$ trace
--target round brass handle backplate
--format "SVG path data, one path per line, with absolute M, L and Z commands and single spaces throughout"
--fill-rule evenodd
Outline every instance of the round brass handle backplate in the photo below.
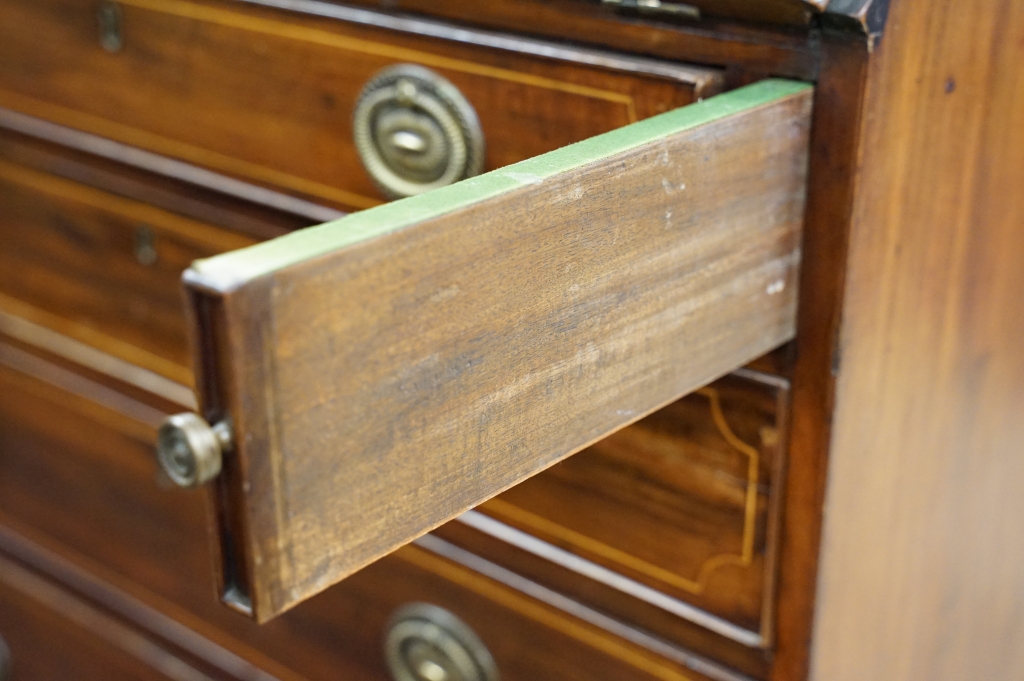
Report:
M 483 643 L 467 625 L 447 610 L 430 604 L 414 603 L 402 607 L 394 613 L 385 637 L 385 657 L 394 681 L 498 681 L 499 675 L 493 658 Z
M 484 162 L 484 138 L 477 115 L 470 104 L 454 85 L 430 70 L 414 65 L 400 65 L 382 70 L 363 89 L 355 108 L 353 124 L 354 139 L 363 164 L 373 180 L 388 197 L 397 198 L 415 195 L 445 186 L 480 173 Z

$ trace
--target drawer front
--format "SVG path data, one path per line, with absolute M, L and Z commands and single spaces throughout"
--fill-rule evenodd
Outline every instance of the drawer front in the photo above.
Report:
M 628 18 L 642 17 L 687 25 L 693 24 L 703 17 L 739 19 L 744 21 L 791 25 L 807 25 L 827 4 L 827 0 L 691 0 L 685 2 L 641 3 L 630 0 L 603 0 L 604 7 L 596 8 L 591 0 L 501 0 L 487 3 L 486 9 L 475 12 L 457 0 L 394 0 L 394 6 L 405 10 L 530 32 L 548 33 L 530 22 L 540 15 L 548 22 L 548 26 L 560 27 L 575 20 L 595 22 L 598 18 L 608 21 L 617 14 L 626 19 L 619 30 L 628 30 Z M 373 5 L 372 0 L 357 0 L 357 4 Z
M 38 681 L 64 679 L 80 681 L 109 681 L 123 679 L 143 681 L 210 681 L 211 677 L 171 654 L 143 635 L 52 583 L 0 555 L 0 677 L 6 681 Z
M 206 494 L 181 490 L 160 479 L 151 454 L 154 432 L 151 420 L 161 405 L 136 403 L 25 350 L 0 343 L 0 521 L 152 607 L 178 620 L 264 671 L 280 679 L 389 679 L 383 642 L 396 612 L 410 604 L 426 603 L 446 609 L 470 628 L 492 655 L 502 679 L 532 681 L 540 679 L 701 681 L 733 675 L 707 677 L 686 667 L 717 669 L 716 665 L 628 627 L 438 539 L 405 548 L 267 624 L 259 625 L 217 604 L 206 525 Z M 9 530 L 0 530 L 0 546 L 10 542 Z
M 529 43 L 505 50 L 375 28 L 371 25 L 320 18 L 301 13 L 276 11 L 247 2 L 194 2 L 190 0 L 129 0 L 116 4 L 117 48 L 112 54 L 101 48 L 96 3 L 91 0 L 15 0 L 0 7 L 0 105 L 251 180 L 351 208 L 369 208 L 384 198 L 363 169 L 353 139 L 352 114 L 361 89 L 385 67 L 414 63 L 436 72 L 462 92 L 480 120 L 486 149 L 486 169 L 502 166 L 696 100 L 720 87 L 717 71 L 631 60 L 618 70 L 615 58 Z M 563 54 L 564 59 L 542 58 L 534 54 Z
M 701 389 L 516 486 L 438 531 L 440 535 L 487 557 L 514 565 L 517 570 L 608 611 L 617 611 L 652 631 L 661 628 L 657 618 L 646 620 L 644 611 L 623 607 L 622 593 L 750 647 L 770 647 L 776 534 L 780 496 L 779 481 L 787 419 L 788 383 L 782 378 L 744 369 Z M 477 537 L 475 533 L 504 542 L 509 548 Z M 598 590 L 597 583 L 609 588 L 611 595 Z
M 235 435 L 233 445 L 213 445 L 196 454 L 224 464 L 216 485 L 229 601 L 263 621 L 543 469 L 793 338 L 811 89 L 800 82 L 764 81 L 476 178 L 193 265 L 185 275 L 195 327 L 203 417 Z M 198 417 L 180 421 L 182 435 Z
M 193 260 L 254 243 L 251 237 L 233 233 L 138 202 L 0 158 L 0 305 L 80 338 L 187 385 L 190 381 L 190 365 L 182 307 L 180 274 Z M 125 344 L 136 351 L 119 351 Z

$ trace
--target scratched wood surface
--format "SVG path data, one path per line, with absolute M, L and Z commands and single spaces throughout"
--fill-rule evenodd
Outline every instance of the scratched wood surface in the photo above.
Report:
M 230 526 L 228 587 L 247 596 L 258 619 L 265 620 L 445 521 L 633 421 L 792 338 L 812 89 L 790 81 L 765 81 L 463 183 L 195 264 L 186 274 L 196 315 L 199 384 L 207 418 L 232 417 L 238 445 L 218 484 L 222 520 Z

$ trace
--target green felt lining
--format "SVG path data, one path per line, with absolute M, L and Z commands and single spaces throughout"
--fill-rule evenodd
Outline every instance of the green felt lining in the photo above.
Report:
M 662 138 L 788 97 L 811 88 L 807 83 L 777 79 L 768 79 L 608 132 L 536 157 L 420 195 L 386 204 L 245 248 L 194 262 L 185 279 L 207 288 L 227 292 L 251 280 L 347 246 L 407 227 L 538 182 L 550 177 L 658 140 Z

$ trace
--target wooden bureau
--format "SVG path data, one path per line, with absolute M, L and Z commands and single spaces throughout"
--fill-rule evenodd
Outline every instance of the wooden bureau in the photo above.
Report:
M 895 56 L 936 38 L 910 38 L 882 0 L 701 0 L 688 3 L 507 0 L 485 3 L 351 0 L 0 0 L 0 680 L 97 679 L 225 679 L 453 681 L 541 680 L 798 681 L 849 678 L 832 650 L 811 649 L 816 625 L 834 646 L 840 585 L 818 575 L 824 508 L 851 493 L 827 471 L 843 378 L 844 307 L 860 289 L 845 268 L 868 257 L 856 251 L 865 156 Z M 833 532 L 824 575 L 838 575 L 843 537 Z M 925 13 L 914 0 L 894 0 L 892 11 L 906 22 Z M 879 665 L 871 679 L 914 679 Z M 943 84 L 949 94 L 969 78 L 958 73 Z M 994 665 L 987 678 L 1013 678 Z

